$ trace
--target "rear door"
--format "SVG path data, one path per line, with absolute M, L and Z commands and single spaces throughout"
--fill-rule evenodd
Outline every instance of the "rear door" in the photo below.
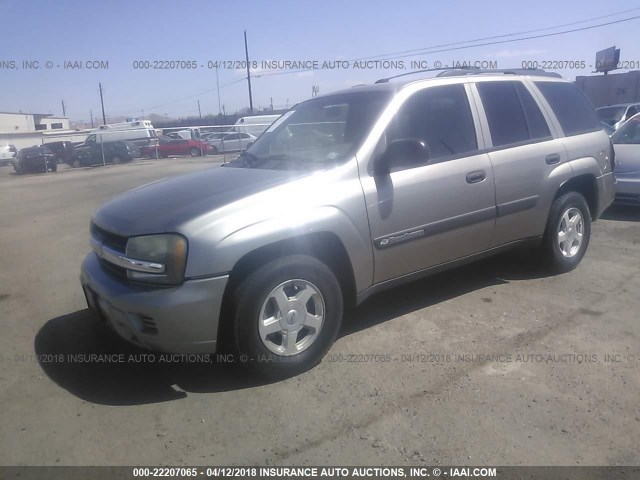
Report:
M 550 179 L 553 175 L 558 184 L 571 173 L 571 168 L 567 163 L 567 155 L 561 140 L 552 130 L 540 106 L 523 81 L 510 79 L 485 81 L 479 80 L 472 87 L 478 98 L 478 104 L 495 178 L 497 215 L 494 235 L 491 243 L 492 247 L 544 234 L 550 201 L 548 197 Z
M 468 88 L 463 83 L 423 88 L 410 95 L 402 104 L 380 139 L 379 147 L 399 139 L 416 139 L 426 142 L 430 152 L 429 159 L 417 164 L 407 158 L 393 158 L 390 173 L 386 175 L 374 175 L 371 167 L 376 158 L 376 152 L 369 161 L 369 174 L 361 175 L 374 249 L 375 269 L 373 282 L 378 283 L 482 251 L 488 247 L 493 231 L 495 215 L 495 194 L 492 168 L 487 154 L 479 148 L 476 116 L 469 103 Z

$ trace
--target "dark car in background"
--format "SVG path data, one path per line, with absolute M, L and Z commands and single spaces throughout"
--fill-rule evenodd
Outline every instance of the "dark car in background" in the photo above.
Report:
M 20 149 L 13 161 L 14 169 L 17 174 L 32 172 L 45 172 L 50 171 L 55 172 L 57 169 L 57 161 L 56 156 L 50 149 L 45 146 L 41 145 Z
M 76 167 L 98 165 L 105 163 L 113 164 L 117 164 L 130 161 L 139 155 L 139 150 L 134 144 L 128 141 L 113 141 L 115 142 L 94 143 L 77 145 L 73 150 L 72 156 L 69 162 L 69 166 Z
M 55 142 L 50 142 L 46 143 L 46 147 L 55 154 L 58 163 L 69 163 L 73 155 L 74 147 L 79 144 L 69 141 L 57 141 Z

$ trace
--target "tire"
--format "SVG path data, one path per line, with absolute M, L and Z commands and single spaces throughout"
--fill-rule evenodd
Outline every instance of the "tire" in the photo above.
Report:
M 544 259 L 552 270 L 558 272 L 567 272 L 575 269 L 585 255 L 589 243 L 591 230 L 591 216 L 586 200 L 579 192 L 568 192 L 556 199 L 552 204 L 542 245 L 542 253 Z M 561 236 L 569 239 L 561 242 Z
M 56 172 L 57 170 L 57 162 L 55 162 L 50 164 L 50 168 L 51 172 Z
M 331 270 L 323 263 L 312 257 L 304 255 L 293 255 L 270 261 L 246 277 L 233 292 L 233 338 L 240 361 L 243 365 L 264 376 L 287 377 L 299 374 L 317 365 L 328 351 L 339 333 L 343 315 L 343 297 L 339 282 Z M 281 319 L 271 322 L 275 329 L 282 329 L 266 336 L 270 340 L 263 340 L 264 332 L 261 328 L 262 319 L 268 317 Z M 281 314 L 275 298 L 270 294 L 281 289 L 289 299 L 284 307 L 290 311 Z M 282 325 L 297 331 L 294 342 L 287 342 Z M 301 297 L 309 300 L 295 301 Z M 291 346 L 287 353 L 285 344 Z
M 219 152 L 217 148 L 218 147 L 216 147 L 212 145 L 211 148 L 211 154 L 213 155 L 217 155 Z
M 192 157 L 196 157 L 201 155 L 201 153 L 200 149 L 194 147 L 190 149 L 190 154 Z

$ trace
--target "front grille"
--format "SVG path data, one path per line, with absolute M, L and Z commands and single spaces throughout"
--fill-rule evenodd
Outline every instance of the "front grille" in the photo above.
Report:
M 105 245 L 111 248 L 119 251 L 123 253 L 126 251 L 127 237 L 115 234 L 104 229 L 100 227 L 93 222 L 91 222 L 90 232 L 93 237 L 97 240 L 101 242 Z
M 116 276 L 123 279 L 127 279 L 127 272 L 125 268 L 115 265 L 99 257 L 99 261 L 101 265 L 107 272 Z

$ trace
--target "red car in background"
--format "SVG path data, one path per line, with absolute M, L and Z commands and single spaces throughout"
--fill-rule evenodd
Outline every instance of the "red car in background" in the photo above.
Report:
M 164 137 L 160 137 L 158 141 L 157 152 L 159 157 L 163 158 L 174 155 L 184 155 L 188 154 L 194 157 L 196 156 L 205 155 L 212 152 L 212 148 L 208 143 L 194 140 L 178 139 Z M 144 147 L 142 154 L 148 157 L 156 157 L 156 147 L 154 146 Z

